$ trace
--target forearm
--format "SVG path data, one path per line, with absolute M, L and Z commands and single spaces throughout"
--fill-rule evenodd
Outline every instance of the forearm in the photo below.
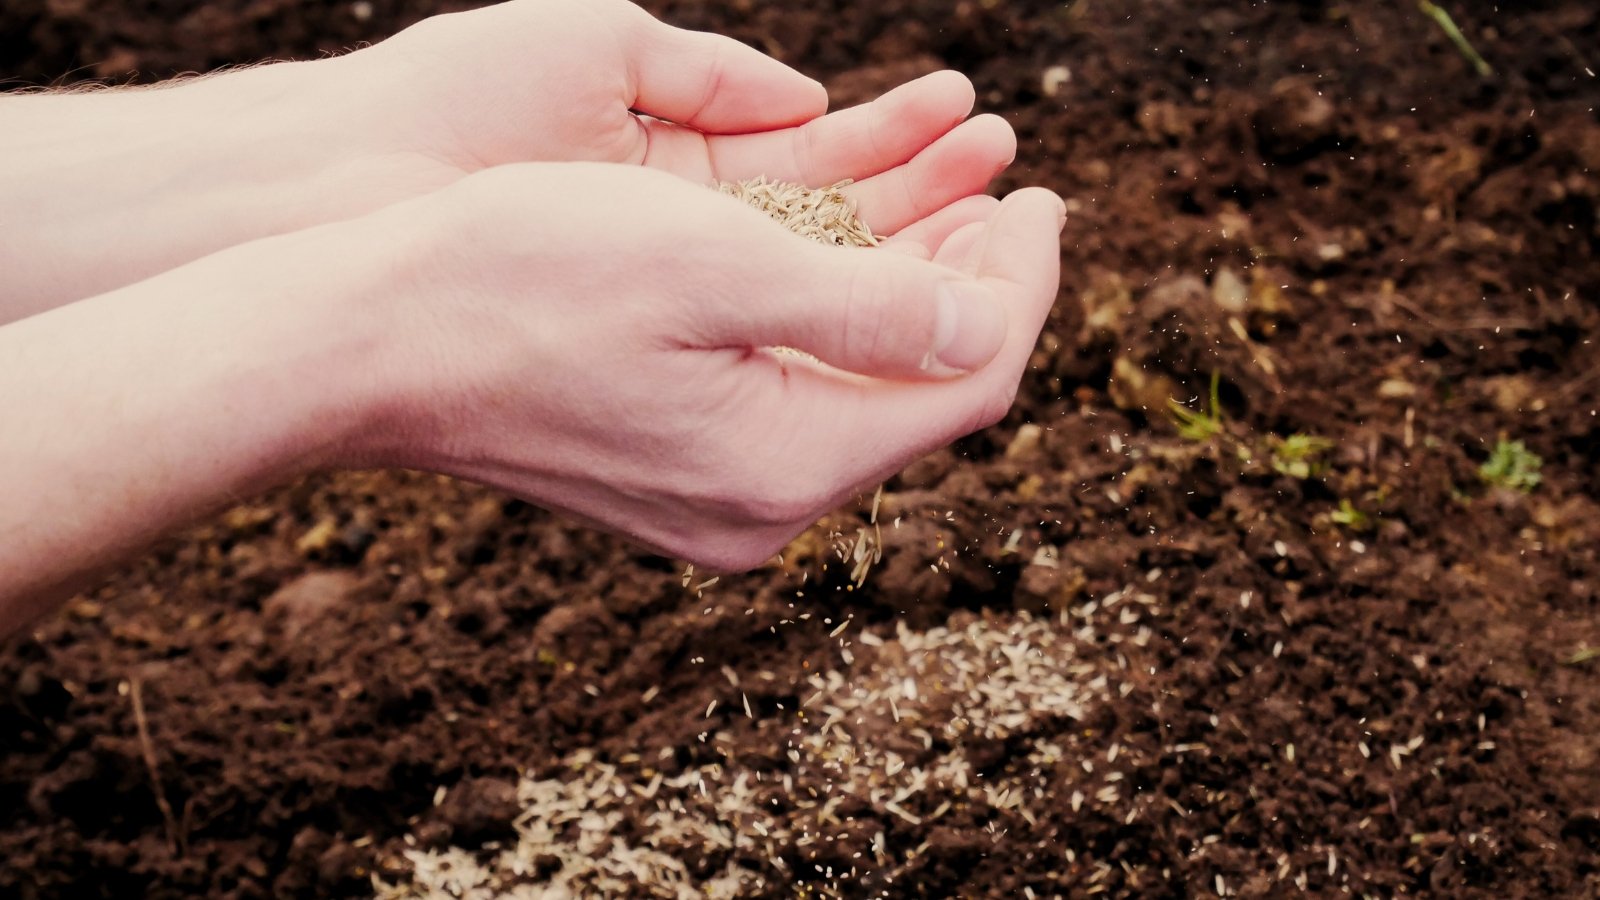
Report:
M 328 294 L 360 290 L 357 268 L 333 257 L 312 232 L 236 248 L 152 279 L 0 328 L 0 496 L 0 635 L 8 633 L 84 585 L 92 573 L 138 549 L 156 536 L 263 488 L 333 463 L 349 437 L 367 426 L 368 405 L 358 379 L 370 377 L 369 355 L 378 343 L 348 319 L 349 304 L 328 303 Z
M 364 155 L 346 110 L 359 106 L 360 78 L 330 76 L 326 67 L 350 64 L 348 59 L 272 65 L 188 81 L 168 88 L 0 96 L 0 309 L 0 324 L 137 281 L 235 244 L 331 220 L 356 216 L 386 201 L 382 190 L 361 191 L 361 185 L 383 182 L 385 161 Z

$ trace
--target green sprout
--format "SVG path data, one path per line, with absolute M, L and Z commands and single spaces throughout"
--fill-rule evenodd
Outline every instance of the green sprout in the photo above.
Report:
M 1540 457 L 1527 449 L 1522 441 L 1511 441 L 1501 438 L 1497 443 L 1488 460 L 1479 467 L 1478 474 L 1481 480 L 1490 485 L 1518 490 L 1527 494 L 1543 480 L 1540 471 L 1543 461 Z
M 1219 398 L 1220 373 L 1213 371 L 1210 382 L 1209 405 L 1202 411 L 1194 411 L 1172 398 L 1168 398 L 1169 412 L 1181 437 L 1197 443 L 1206 443 L 1218 436 L 1224 430 Z
M 1325 469 L 1325 463 L 1319 458 L 1335 446 L 1333 441 L 1315 435 L 1296 433 L 1287 437 L 1269 436 L 1272 465 L 1275 471 L 1302 480 L 1318 475 Z
M 1429 0 L 1418 0 L 1418 5 L 1421 11 L 1432 19 L 1451 41 L 1464 58 L 1470 63 L 1481 77 L 1489 77 L 1493 75 L 1493 70 L 1489 63 L 1479 54 L 1468 39 L 1457 26 L 1447 11 Z
M 1584 646 L 1565 661 L 1566 665 L 1573 666 L 1582 665 L 1596 659 L 1600 659 L 1600 647 L 1592 647 Z
M 1372 523 L 1370 517 L 1358 508 L 1347 498 L 1342 498 L 1340 502 L 1338 508 L 1330 514 L 1331 521 L 1356 531 L 1365 531 L 1371 528 Z

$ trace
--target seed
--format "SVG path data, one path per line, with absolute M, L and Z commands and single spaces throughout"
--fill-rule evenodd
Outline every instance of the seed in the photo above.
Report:
M 879 242 L 865 223 L 857 216 L 854 202 L 841 191 L 850 183 L 848 179 L 818 190 L 782 181 L 769 181 L 763 177 L 734 183 L 723 183 L 718 186 L 720 192 L 734 197 L 763 212 L 792 231 L 811 240 L 832 245 L 862 247 L 877 246 Z

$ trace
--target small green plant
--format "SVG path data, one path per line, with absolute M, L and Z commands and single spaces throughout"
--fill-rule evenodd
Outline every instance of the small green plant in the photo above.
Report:
M 1597 659 L 1600 659 L 1600 647 L 1592 647 L 1584 646 L 1564 661 L 1565 665 L 1574 666 L 1583 665 Z
M 1446 10 L 1429 0 L 1418 0 L 1418 5 L 1421 11 L 1432 19 L 1451 41 L 1464 58 L 1470 63 L 1481 77 L 1493 76 L 1493 70 L 1489 63 L 1479 54 Z
M 1269 436 L 1273 470 L 1298 479 L 1307 479 L 1322 473 L 1326 467 L 1321 457 L 1336 446 L 1333 441 L 1315 435 L 1296 433 L 1287 437 Z
M 1478 473 L 1481 480 L 1490 485 L 1529 492 L 1542 481 L 1541 469 L 1543 460 L 1527 449 L 1522 441 L 1510 441 L 1500 438 L 1487 461 L 1480 466 Z
M 1355 531 L 1365 531 L 1370 529 L 1372 524 L 1369 516 L 1358 508 L 1347 498 L 1342 498 L 1337 508 L 1329 515 L 1332 522 Z
M 1199 443 L 1209 442 L 1222 433 L 1223 423 L 1219 399 L 1220 373 L 1213 371 L 1210 382 L 1209 403 L 1200 411 L 1192 410 L 1173 398 L 1168 399 L 1169 412 L 1177 428 L 1179 435 L 1185 439 Z

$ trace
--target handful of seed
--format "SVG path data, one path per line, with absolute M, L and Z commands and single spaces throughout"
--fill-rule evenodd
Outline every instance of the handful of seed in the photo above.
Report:
M 759 177 L 739 182 L 725 182 L 718 185 L 719 192 L 738 198 L 798 234 L 818 242 L 838 246 L 876 246 L 879 242 L 870 229 L 857 215 L 855 205 L 841 190 L 852 181 L 847 179 L 824 188 L 814 189 L 802 185 Z
M 763 212 L 795 233 L 820 243 L 844 247 L 876 247 L 880 242 L 857 214 L 855 204 L 841 190 L 852 182 L 847 179 L 824 188 L 814 189 L 802 185 L 759 177 L 739 182 L 725 182 L 717 185 L 720 192 L 734 197 Z M 827 537 L 839 559 L 851 569 L 851 580 L 857 588 L 864 583 L 868 572 L 882 557 L 882 535 L 876 519 L 882 492 L 881 484 L 873 501 L 869 528 L 859 528 L 854 538 L 841 533 L 829 533 Z M 811 358 L 810 354 L 788 347 L 775 347 L 780 353 Z

